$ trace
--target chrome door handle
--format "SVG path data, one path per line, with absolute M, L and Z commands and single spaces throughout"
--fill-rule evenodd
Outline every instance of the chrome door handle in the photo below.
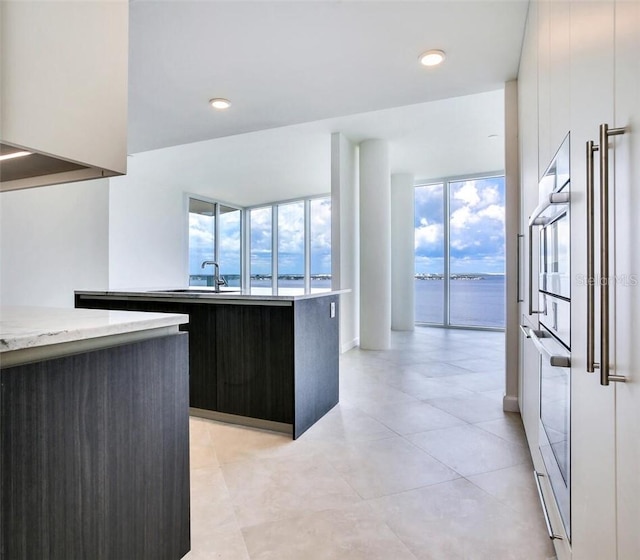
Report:
M 542 340 L 544 338 L 543 331 L 529 329 L 530 338 L 541 355 L 546 356 L 551 366 L 556 367 L 571 367 L 571 360 L 569 356 L 559 354 L 555 354 L 549 349 L 545 345 Z
M 591 141 L 586 141 L 586 189 L 587 223 L 587 372 L 592 374 L 599 365 L 595 361 L 595 272 L 594 227 L 595 214 L 594 207 L 594 152 L 600 148 Z
M 528 315 L 530 316 L 534 314 L 539 314 L 542 312 L 533 309 L 533 227 L 540 224 L 530 223 L 529 226 L 529 234 L 528 257 L 529 266 L 528 277 L 529 286 L 528 287 L 529 302 L 528 311 Z
M 544 519 L 548 534 L 550 539 L 555 540 L 563 540 L 562 536 L 554 533 L 552 529 L 550 519 L 542 491 L 541 485 L 539 479 L 545 475 L 534 470 L 534 477 L 539 498 L 543 511 Z
M 531 336 L 528 327 L 527 327 L 524 325 L 519 325 L 519 327 L 524 336 L 528 339 L 532 337 Z
M 517 253 L 516 251 L 517 271 L 516 277 L 517 285 L 517 303 L 521 303 L 525 300 L 522 298 L 521 289 L 521 265 L 522 267 L 521 258 L 521 240 L 525 238 L 524 234 L 517 234 Z
M 600 246 L 600 289 L 601 315 L 600 320 L 601 332 L 600 381 L 601 385 L 606 386 L 612 381 L 622 382 L 626 381 L 625 376 L 610 375 L 609 350 L 610 335 L 609 330 L 609 205 L 609 159 L 608 155 L 609 147 L 609 137 L 625 134 L 625 128 L 615 128 L 609 129 L 606 123 L 600 125 Z

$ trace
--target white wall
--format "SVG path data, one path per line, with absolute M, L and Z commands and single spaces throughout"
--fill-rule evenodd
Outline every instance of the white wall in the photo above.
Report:
M 5 305 L 30 305 L 64 307 L 73 307 L 75 289 L 106 289 L 108 284 L 109 179 L 91 181 L 0 193 L 0 304 Z
M 276 129 L 140 153 L 128 158 L 128 175 L 112 180 L 110 207 L 110 288 L 183 286 L 188 280 L 187 245 L 187 213 L 184 193 L 195 194 L 240 206 L 249 206 L 300 197 L 327 193 L 330 185 L 330 135 L 325 132 L 301 134 L 299 127 Z
M 340 133 L 334 133 L 331 138 L 332 156 L 331 174 L 332 192 L 332 285 L 334 289 L 349 289 L 352 291 L 340 296 L 340 335 L 341 351 L 345 352 L 359 344 L 359 243 L 358 150 L 357 146 Z
M 164 173 L 164 169 L 157 164 L 158 152 L 148 152 L 129 159 L 129 175 L 112 179 L 110 202 L 109 255 L 109 287 L 113 289 L 134 288 L 177 287 L 186 285 L 188 280 L 187 245 L 187 218 L 184 192 L 191 190 L 174 175 Z M 214 194 L 191 189 L 192 192 L 209 196 Z

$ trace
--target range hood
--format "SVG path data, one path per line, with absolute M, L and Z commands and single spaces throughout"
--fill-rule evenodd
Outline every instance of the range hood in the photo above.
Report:
M 0 192 L 126 174 L 128 46 L 128 0 L 98 0 L 91 2 L 73 2 L 53 0 L 49 2 L 0 2 Z M 21 157 L 10 157 L 18 152 L 29 152 Z
M 24 148 L 0 143 L 0 192 L 28 188 L 114 176 L 122 174 L 118 172 L 95 167 L 49 155 L 30 151 Z

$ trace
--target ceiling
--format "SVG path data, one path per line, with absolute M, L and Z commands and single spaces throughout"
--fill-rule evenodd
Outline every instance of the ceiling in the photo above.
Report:
M 443 177 L 467 175 L 481 171 L 500 171 L 504 166 L 503 115 L 503 92 L 499 90 L 485 93 L 289 126 L 193 143 L 136 154 L 129 158 L 129 179 L 134 177 L 159 187 L 172 185 L 181 190 L 204 195 L 241 206 L 253 206 L 276 201 L 329 193 L 331 186 L 331 133 L 340 132 L 355 142 L 370 138 L 384 138 L 388 141 L 391 173 L 412 173 L 418 182 Z M 496 133 L 498 138 L 488 138 Z
M 495 114 L 477 115 L 480 128 L 468 132 L 454 107 L 446 106 L 450 119 L 443 121 L 436 112 L 425 110 L 428 102 L 499 90 L 507 81 L 516 77 L 526 16 L 528 0 L 420 1 L 244 1 L 130 0 L 129 154 L 308 122 L 331 120 L 314 126 L 334 131 L 343 129 L 356 139 L 391 133 L 397 145 L 405 143 L 404 162 L 398 149 L 393 164 L 415 171 L 415 156 L 425 156 L 420 146 L 436 144 L 454 134 L 449 150 L 461 148 L 460 162 L 492 118 L 493 128 L 501 126 L 502 104 Z M 418 54 L 432 48 L 444 49 L 448 56 L 443 66 L 429 69 L 418 65 Z M 207 101 L 215 96 L 231 99 L 232 107 L 225 112 L 212 110 Z M 383 110 L 400 107 L 396 116 Z M 356 115 L 341 122 L 335 118 Z M 478 101 L 477 110 L 488 110 Z

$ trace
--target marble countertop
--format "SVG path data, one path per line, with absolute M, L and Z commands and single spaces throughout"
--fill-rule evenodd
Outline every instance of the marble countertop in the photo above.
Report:
M 278 289 L 268 288 L 252 288 L 244 289 L 223 287 L 220 292 L 215 292 L 213 287 L 199 286 L 193 286 L 186 288 L 142 288 L 99 291 L 76 291 L 75 295 L 100 296 L 136 297 L 172 299 L 199 299 L 233 301 L 295 301 L 351 292 L 347 289 L 339 290 L 317 289 L 307 292 L 299 288 L 282 288 Z
M 124 334 L 180 325 L 189 322 L 189 315 L 178 314 L 63 308 L 8 306 L 0 308 L 0 353 L 31 348 Z

